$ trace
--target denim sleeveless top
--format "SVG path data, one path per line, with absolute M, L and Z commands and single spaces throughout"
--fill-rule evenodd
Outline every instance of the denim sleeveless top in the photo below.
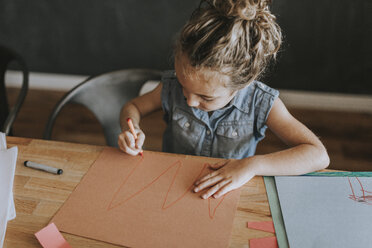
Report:
M 208 112 L 192 107 L 188 106 L 182 91 L 182 87 L 179 82 L 173 71 L 165 71 L 162 77 L 162 91 L 161 96 L 164 113 L 164 119 L 168 125 L 163 135 L 163 144 L 162 148 L 164 152 L 177 153 L 201 156 L 224 158 L 231 158 L 240 159 L 254 155 L 258 142 L 264 138 L 267 127 L 266 121 L 275 99 L 279 96 L 279 92 L 258 81 L 253 82 L 238 92 L 228 105 L 221 109 L 217 110 L 209 117 Z

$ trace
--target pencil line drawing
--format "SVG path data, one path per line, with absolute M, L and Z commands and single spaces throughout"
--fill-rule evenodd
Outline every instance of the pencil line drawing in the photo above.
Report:
M 353 200 L 353 201 L 369 205 L 372 205 L 372 192 L 370 191 L 365 190 L 365 189 L 362 183 L 358 177 L 355 177 L 356 181 L 357 179 L 357 184 L 359 188 L 360 186 L 361 195 L 358 195 L 358 191 L 357 194 L 354 189 L 353 185 L 349 177 L 348 176 L 348 180 L 349 184 L 352 194 L 349 195 L 349 199 Z
M 117 199 L 120 192 L 129 180 L 133 175 L 138 167 L 143 163 L 144 155 L 135 165 L 128 175 L 125 178 L 118 189 L 115 192 L 107 208 L 108 211 L 123 205 L 127 202 L 139 195 L 159 180 L 163 176 L 176 167 L 176 170 L 171 181 L 164 198 L 161 209 L 165 210 L 173 206 L 185 197 L 186 194 L 191 192 L 191 190 L 194 184 L 191 182 L 190 186 L 184 191 L 182 195 L 181 195 L 171 202 L 167 202 L 169 194 L 174 184 L 179 173 L 180 169 L 183 165 L 182 161 L 179 160 L 173 163 L 168 167 L 164 170 L 156 177 L 150 182 L 132 194 L 128 196 L 124 199 L 118 202 L 114 203 Z M 212 201 L 210 197 L 208 200 L 208 206 L 209 218 L 212 219 L 214 218 L 217 210 L 225 198 L 226 194 L 217 202 L 216 207 L 212 207 Z M 195 178 L 194 181 L 202 175 L 207 168 L 209 164 L 205 163 L 201 169 L 199 173 Z

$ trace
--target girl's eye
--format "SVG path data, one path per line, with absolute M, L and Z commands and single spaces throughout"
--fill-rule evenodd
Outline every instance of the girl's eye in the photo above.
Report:
M 213 101 L 215 99 L 213 98 L 202 98 L 204 101 L 209 102 Z

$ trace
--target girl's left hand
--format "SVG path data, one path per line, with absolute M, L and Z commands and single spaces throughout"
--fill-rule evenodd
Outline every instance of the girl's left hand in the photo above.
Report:
M 199 192 L 209 187 L 211 188 L 201 195 L 202 199 L 206 199 L 212 196 L 217 198 L 225 194 L 230 191 L 238 188 L 242 186 L 255 176 L 254 163 L 249 163 L 247 158 L 243 160 L 231 160 L 223 161 L 209 166 L 216 171 L 210 173 L 196 181 L 195 184 L 194 192 Z

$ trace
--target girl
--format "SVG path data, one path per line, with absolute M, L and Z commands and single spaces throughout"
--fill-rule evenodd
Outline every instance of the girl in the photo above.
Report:
M 271 59 L 275 57 L 281 43 L 281 34 L 280 29 L 268 8 L 267 1 L 253 0 L 202 0 L 199 7 L 195 10 L 187 24 L 182 29 L 175 48 L 175 71 L 165 72 L 159 85 L 151 92 L 136 98 L 124 105 L 121 112 L 121 125 L 123 132 L 118 138 L 119 147 L 128 154 L 137 155 L 141 150 L 145 136 L 139 125 L 141 117 L 158 109 L 163 108 L 167 125 L 163 138 L 163 151 L 167 152 L 225 158 L 223 162 L 211 165 L 214 171 L 196 181 L 194 191 L 198 192 L 204 190 L 201 196 L 205 199 L 211 196 L 217 198 L 232 190 L 242 186 L 256 175 L 298 175 L 326 168 L 330 162 L 325 148 L 317 137 L 307 128 L 290 114 L 278 96 L 279 92 L 256 80 L 265 69 Z M 290 147 L 285 150 L 265 155 L 254 155 L 257 143 L 264 138 L 267 127 Z M 137 140 L 127 129 L 126 118 L 132 118 L 137 136 Z

